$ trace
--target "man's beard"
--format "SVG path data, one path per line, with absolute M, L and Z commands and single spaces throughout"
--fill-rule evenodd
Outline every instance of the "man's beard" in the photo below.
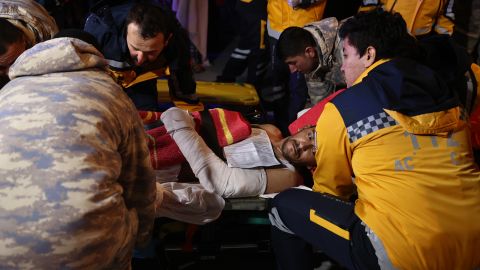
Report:
M 286 143 L 291 140 L 290 138 L 286 138 L 282 144 L 281 144 L 280 148 L 283 158 L 287 160 L 289 162 L 295 165 L 299 165 L 300 164 L 296 164 L 294 159 L 289 155 L 288 151 L 286 151 Z

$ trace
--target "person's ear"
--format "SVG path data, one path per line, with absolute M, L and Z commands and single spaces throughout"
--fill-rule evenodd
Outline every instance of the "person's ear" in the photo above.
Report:
M 314 47 L 309 46 L 305 48 L 305 55 L 311 58 L 315 58 L 316 56 L 316 51 Z
M 367 68 L 371 66 L 375 61 L 376 57 L 376 50 L 374 47 L 370 46 L 368 46 L 366 50 L 364 64 L 365 68 Z

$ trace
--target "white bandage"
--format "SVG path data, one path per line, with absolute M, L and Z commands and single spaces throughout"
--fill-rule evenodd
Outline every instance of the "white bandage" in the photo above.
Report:
M 226 198 L 233 197 L 239 197 L 256 196 L 264 193 L 266 188 L 267 179 L 266 178 L 266 173 L 264 169 L 251 169 L 229 168 L 224 161 L 217 157 L 195 130 L 188 128 L 181 128 L 170 134 L 189 163 L 193 172 L 203 186 L 208 190 Z M 181 124 L 174 124 L 181 127 Z
M 195 124 L 192 116 L 186 111 L 176 107 L 172 107 L 167 110 L 161 114 L 161 120 L 165 126 L 168 133 L 176 132 L 174 131 L 187 128 L 193 129 L 195 128 Z

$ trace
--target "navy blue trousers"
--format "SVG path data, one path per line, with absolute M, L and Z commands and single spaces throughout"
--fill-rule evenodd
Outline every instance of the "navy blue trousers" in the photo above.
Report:
M 320 250 L 339 264 L 349 269 L 379 269 L 378 262 L 374 249 L 359 218 L 354 212 L 354 204 L 328 195 L 299 189 L 289 189 L 279 194 L 273 199 L 271 207 L 276 209 L 281 220 L 294 234 L 287 233 L 274 226 L 272 228 L 272 243 L 279 269 L 313 269 L 312 256 L 314 247 Z

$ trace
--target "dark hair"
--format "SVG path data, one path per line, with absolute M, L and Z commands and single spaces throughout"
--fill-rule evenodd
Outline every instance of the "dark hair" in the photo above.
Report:
M 368 12 L 361 12 L 347 20 L 342 24 L 339 30 L 339 35 L 342 40 L 348 38 L 350 44 L 356 49 L 361 57 L 366 53 L 366 50 L 370 45 L 376 49 L 376 60 L 401 56 L 408 57 L 413 57 L 417 53 L 416 48 L 416 39 L 408 33 L 405 22 L 399 13 L 392 13 L 379 9 Z
M 283 61 L 288 57 L 291 57 L 303 54 L 307 47 L 316 47 L 316 43 L 314 38 L 310 32 L 300 27 L 287 27 L 281 34 L 277 42 L 276 47 L 276 53 L 279 59 Z
M 75 38 L 83 41 L 92 45 L 98 50 L 100 51 L 100 47 L 95 37 L 91 34 L 83 30 L 79 29 L 64 29 L 60 31 L 52 38 L 59 38 L 66 37 Z
M 24 35 L 22 31 L 14 25 L 7 20 L 3 18 L 0 18 L 0 55 L 6 53 L 7 50 L 10 45 L 20 41 L 24 38 Z
M 166 37 L 170 35 L 173 31 L 177 21 L 171 12 L 156 5 L 151 4 L 147 3 L 136 3 L 131 9 L 127 17 L 125 26 L 127 26 L 131 23 L 136 23 L 139 27 L 141 36 L 146 39 L 155 37 L 158 33 L 162 33 Z

